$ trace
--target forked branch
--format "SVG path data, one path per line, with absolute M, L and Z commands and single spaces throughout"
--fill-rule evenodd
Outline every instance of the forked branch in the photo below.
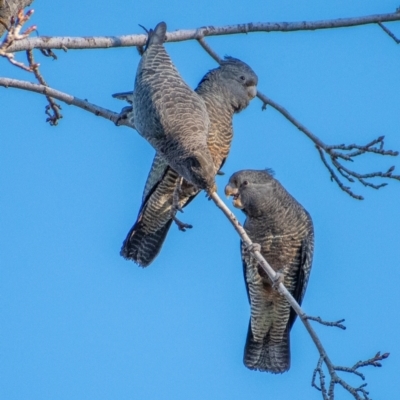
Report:
M 31 10 L 24 14 L 23 10 L 20 10 L 16 19 L 15 20 L 13 16 L 11 20 L 11 25 L 5 37 L 0 46 L 0 56 L 7 58 L 12 64 L 29 72 L 32 72 L 33 68 L 38 66 L 36 64 L 29 67 L 22 63 L 15 60 L 14 52 L 10 50 L 13 44 L 26 38 L 34 31 L 36 30 L 36 26 L 31 27 L 21 34 L 21 30 L 23 26 L 30 18 L 34 11 Z
M 378 189 L 388 184 L 384 182 L 376 184 L 371 182 L 371 179 L 378 178 L 392 179 L 400 181 L 400 175 L 393 174 L 395 167 L 391 166 L 387 171 L 378 171 L 366 173 L 359 173 L 347 167 L 344 162 L 352 162 L 356 156 L 368 153 L 372 153 L 387 156 L 397 156 L 399 152 L 384 149 L 384 135 L 364 145 L 353 144 L 349 145 L 327 145 L 297 120 L 283 107 L 259 91 L 257 96 L 262 100 L 264 109 L 269 105 L 278 111 L 309 138 L 314 142 L 323 163 L 329 171 L 331 180 L 335 182 L 345 192 L 355 199 L 362 200 L 362 196 L 354 192 L 351 187 L 343 183 L 347 180 L 351 185 L 357 181 L 367 187 Z M 178 31 L 167 34 L 167 41 L 178 41 L 196 39 L 207 53 L 220 64 L 221 58 L 204 40 L 204 36 L 221 35 L 236 33 L 263 31 L 267 32 L 280 31 L 310 30 L 352 26 L 372 23 L 376 23 L 390 36 L 397 42 L 397 38 L 381 22 L 400 20 L 400 11 L 396 9 L 396 13 L 370 16 L 365 17 L 300 23 L 248 24 L 217 28 L 213 27 L 200 28 L 192 31 Z M 46 55 L 54 55 L 50 48 L 89 48 L 82 45 L 82 41 L 90 41 L 90 48 L 123 46 L 142 46 L 146 39 L 146 35 L 131 35 L 129 40 L 125 37 L 118 39 L 112 38 L 113 42 L 108 42 L 109 38 L 43 38 L 29 39 L 32 46 L 26 46 L 27 50 L 37 47 L 43 51 L 47 49 Z M 48 86 L 39 73 L 37 64 L 33 62 L 33 55 L 29 52 L 30 62 L 29 68 L 14 59 L 13 50 L 21 50 L 26 47 L 16 48 L 23 38 L 27 37 L 36 27 L 29 28 L 23 35 L 19 33 L 24 23 L 29 19 L 34 11 L 29 11 L 25 16 L 21 10 L 13 23 L 0 48 L 0 55 L 7 58 L 15 65 L 28 71 L 34 71 L 37 78 L 43 86 Z M 45 110 L 49 117 L 47 120 L 54 126 L 61 117 L 60 108 L 41 88 L 38 92 L 46 95 L 49 103 Z M 72 95 L 66 101 L 64 95 L 62 100 L 113 120 L 108 111 L 87 102 L 83 104 L 78 98 L 71 102 Z M 115 122 L 121 125 L 129 125 L 128 121 L 121 115 Z M 34 41 L 37 39 L 41 40 L 39 44 Z M 25 89 L 29 90 L 25 84 Z
M 322 392 L 323 398 L 325 400 L 334 400 L 334 388 L 336 384 L 340 385 L 351 394 L 352 394 L 355 399 L 360 400 L 373 400 L 369 397 L 369 393 L 366 389 L 367 383 L 364 383 L 357 387 L 352 386 L 342 379 L 335 373 L 335 379 L 331 375 L 331 380 L 328 387 L 326 384 L 326 377 L 323 368 L 324 358 L 321 356 L 313 373 L 312 380 L 312 386 Z M 334 366 L 334 371 L 338 371 L 347 372 L 356 375 L 363 380 L 365 380 L 365 375 L 358 371 L 359 368 L 367 366 L 382 367 L 381 361 L 389 357 L 389 353 L 380 354 L 379 351 L 375 356 L 368 360 L 358 362 L 352 367 Z M 319 384 L 316 382 L 319 377 Z
M 354 198 L 360 200 L 364 199 L 361 195 L 355 194 L 351 188 L 343 183 L 343 179 L 339 179 L 339 174 L 350 183 L 358 182 L 367 187 L 378 189 L 388 184 L 386 183 L 374 184 L 367 180 L 373 178 L 383 178 L 392 179 L 400 181 L 400 175 L 393 174 L 395 167 L 391 166 L 386 172 L 379 171 L 367 173 L 358 173 L 353 170 L 346 167 L 343 162 L 353 162 L 355 157 L 363 154 L 370 153 L 386 156 L 397 156 L 400 152 L 391 150 L 384 150 L 384 136 L 381 136 L 364 145 L 353 144 L 349 145 L 342 144 L 338 145 L 327 145 L 296 119 L 283 107 L 272 100 L 260 92 L 256 95 L 263 101 L 263 110 L 269 105 L 278 111 L 314 143 L 318 151 L 322 161 L 330 173 L 331 180 L 335 181 L 341 189 Z M 329 158 L 331 163 L 328 162 L 327 157 Z
M 286 298 L 303 323 L 318 350 L 320 357 L 312 379 L 312 386 L 321 391 L 324 400 L 334 400 L 334 393 L 335 385 L 339 384 L 352 395 L 357 400 L 371 400 L 368 396 L 369 393 L 365 390 L 366 383 L 356 388 L 350 385 L 344 380 L 337 375 L 336 371 L 350 372 L 357 375 L 364 380 L 364 375 L 359 372 L 358 368 L 370 365 L 375 366 L 381 366 L 380 361 L 388 357 L 390 353 L 386 353 L 382 355 L 378 352 L 371 360 L 357 362 L 353 367 L 339 367 L 334 365 L 330 359 L 319 338 L 309 322 L 309 320 L 316 320 L 321 323 L 321 319 L 307 316 L 300 306 L 283 284 L 281 281 L 276 287 L 279 293 Z M 220 198 L 216 192 L 209 195 L 216 205 L 224 213 L 238 233 L 241 239 L 273 283 L 277 281 L 276 273 L 253 244 L 251 240 L 243 228 L 234 215 Z M 330 381 L 327 386 L 326 379 L 323 369 L 324 363 L 330 376 Z M 315 383 L 318 375 L 320 383 L 319 386 Z M 333 324 L 338 327 L 341 321 L 338 321 L 337 325 Z
M 339 328 L 343 330 L 346 330 L 346 328 L 342 323 L 343 321 L 344 323 L 345 319 L 341 319 L 337 321 L 325 321 L 320 318 L 322 317 L 315 317 L 306 315 L 305 318 L 319 323 L 322 325 L 331 327 L 335 327 Z
M 268 104 L 279 112 L 310 139 L 315 145 L 320 155 L 322 161 L 330 173 L 331 180 L 335 181 L 341 189 L 354 198 L 359 200 L 363 200 L 362 196 L 354 193 L 350 187 L 345 185 L 339 177 L 337 173 L 351 183 L 358 182 L 367 187 L 378 189 L 388 184 L 386 183 L 374 184 L 367 180 L 373 178 L 384 178 L 398 180 L 400 181 L 400 175 L 393 175 L 395 167 L 391 166 L 385 173 L 380 171 L 362 174 L 354 171 L 346 167 L 342 161 L 350 162 L 354 161 L 354 158 L 362 154 L 371 153 L 387 156 L 397 156 L 399 151 L 386 150 L 383 148 L 384 144 L 384 136 L 381 136 L 365 145 L 359 145 L 355 144 L 347 145 L 343 144 L 337 145 L 327 145 L 302 124 L 283 107 L 259 91 L 258 91 L 257 96 L 263 103 L 262 109 L 265 110 Z M 202 47 L 216 62 L 220 64 L 222 60 L 219 56 L 208 44 L 203 37 L 197 40 Z M 326 156 L 330 158 L 331 164 L 328 163 Z
M 46 94 L 46 98 L 49 104 L 45 108 L 45 113 L 49 116 L 45 121 L 50 123 L 50 125 L 54 126 L 58 124 L 58 120 L 62 118 L 61 112 L 61 106 L 55 102 L 53 98 L 47 95 Z M 35 63 L 33 54 L 33 50 L 29 50 L 26 52 L 30 68 L 41 85 L 48 87 L 48 85 L 39 70 L 39 64 Z
M 124 125 L 132 127 L 126 119 L 122 119 L 120 114 L 101 107 L 82 99 L 75 97 L 63 92 L 56 90 L 44 85 L 36 84 L 30 82 L 0 77 L 0 85 L 6 88 L 11 87 L 30 91 L 54 98 L 64 102 L 69 105 L 73 105 L 83 109 L 96 115 L 107 119 L 119 125 Z

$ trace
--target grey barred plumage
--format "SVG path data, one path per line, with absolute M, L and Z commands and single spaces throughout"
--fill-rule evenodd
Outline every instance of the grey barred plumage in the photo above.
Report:
M 166 33 L 166 23 L 160 22 L 154 30 L 149 32 L 146 49 L 142 57 L 137 70 L 132 101 L 133 110 L 132 114 L 135 128 L 165 159 L 169 165 L 188 181 L 197 187 L 211 192 L 215 190 L 215 176 L 213 160 L 207 145 L 207 141 L 209 126 L 209 119 L 204 101 L 183 80 L 170 58 L 163 45 Z
M 282 274 L 284 284 L 300 305 L 303 300 L 309 277 L 312 262 L 314 241 L 313 224 L 309 214 L 283 187 L 268 171 L 244 170 L 232 175 L 225 189 L 226 194 L 234 196 L 233 205 L 243 210 L 247 217 L 243 226 L 252 241 L 260 245 L 262 254 L 274 270 Z M 251 309 L 251 316 L 244 354 L 244 364 L 251 369 L 279 373 L 287 371 L 290 367 L 290 349 L 289 332 L 297 316 L 288 303 L 272 286 L 268 277 L 242 243 L 241 250 L 246 287 Z
M 228 155 L 233 135 L 232 119 L 234 114 L 246 108 L 251 100 L 256 94 L 257 77 L 253 70 L 242 61 L 232 58 L 226 58 L 219 67 L 208 72 L 203 78 L 196 89 L 196 93 L 204 100 L 210 122 L 207 142 L 214 164 L 214 174 L 222 167 Z M 155 158 L 145 186 L 142 205 L 136 222 L 124 242 L 121 251 L 121 255 L 136 262 L 143 267 L 149 265 L 159 253 L 171 223 L 172 198 L 179 175 L 174 169 L 170 167 L 159 153 Z M 179 198 L 179 205 L 183 207 L 189 204 L 200 191 L 188 182 L 184 181 L 181 187 Z M 125 98 L 129 101 L 129 92 L 114 97 Z M 154 232 L 153 225 L 157 223 L 158 229 Z

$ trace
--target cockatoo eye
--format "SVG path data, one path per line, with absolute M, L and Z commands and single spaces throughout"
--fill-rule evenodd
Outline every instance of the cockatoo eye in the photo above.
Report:
M 243 76 L 240 76 L 240 79 L 243 81 L 245 81 L 246 77 L 245 79 L 245 76 L 241 75 Z
M 248 185 L 248 181 L 246 179 L 243 183 L 244 186 L 247 186 Z

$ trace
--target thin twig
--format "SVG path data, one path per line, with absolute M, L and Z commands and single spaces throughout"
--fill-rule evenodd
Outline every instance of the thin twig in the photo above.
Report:
M 400 40 L 385 26 L 380 22 L 376 23 L 382 28 L 384 32 L 388 34 L 397 44 L 400 44 Z
M 266 105 L 270 105 L 279 112 L 287 119 L 296 127 L 308 137 L 318 146 L 322 148 L 329 147 L 302 124 L 291 114 L 282 106 L 277 103 L 258 90 L 257 97 Z
M 381 361 L 389 357 L 390 353 L 385 353 L 381 355 L 380 352 L 376 352 L 378 353 L 373 357 L 367 360 L 357 362 L 354 366 L 350 368 L 346 367 L 336 367 L 337 370 L 339 370 L 353 373 L 359 368 L 367 366 L 381 367 L 382 366 L 380 362 Z
M 322 320 L 321 317 L 316 317 L 308 316 L 309 315 L 305 316 L 306 319 L 314 321 L 326 326 L 332 327 L 336 327 L 342 329 L 342 330 L 346 330 L 346 327 L 341 323 L 345 321 L 345 319 L 341 319 L 337 321 L 331 322 Z
M 354 193 L 349 187 L 344 185 L 328 163 L 325 157 L 325 153 L 329 156 L 332 164 L 342 176 L 352 183 L 355 182 L 354 178 L 367 187 L 378 189 L 387 185 L 385 182 L 377 185 L 367 181 L 365 179 L 378 177 L 399 180 L 400 182 L 400 175 L 393 175 L 394 166 L 390 167 L 387 172 L 383 172 L 379 171 L 370 173 L 361 174 L 347 168 L 339 162 L 339 158 L 348 161 L 353 161 L 353 158 L 366 153 L 371 153 L 386 156 L 397 156 L 400 152 L 391 150 L 386 150 L 383 148 L 384 144 L 384 136 L 380 136 L 369 143 L 365 145 L 358 145 L 354 144 L 348 145 L 328 145 L 323 142 L 290 114 L 286 109 L 270 99 L 259 91 L 256 95 L 263 101 L 264 105 L 269 104 L 278 111 L 295 126 L 314 142 L 319 152 L 322 161 L 330 173 L 331 179 L 337 183 L 340 188 L 354 198 L 363 201 L 363 197 Z M 346 153 L 343 151 L 353 151 Z
M 323 29 L 344 28 L 385 22 L 400 21 L 400 12 L 379 14 L 350 18 L 343 18 L 328 20 L 291 22 L 278 22 L 250 23 L 222 26 L 207 26 L 195 29 L 185 30 L 180 30 L 166 33 L 166 42 L 177 42 L 189 40 L 196 40 L 203 37 L 214 36 L 222 36 L 234 34 L 246 34 L 254 32 L 282 32 L 305 31 L 313 31 Z M 136 35 L 92 37 L 52 37 L 44 36 L 36 38 L 29 38 L 12 45 L 9 51 L 14 52 L 36 48 L 49 49 L 88 49 L 118 47 L 141 46 L 145 46 L 147 35 L 141 34 Z
M 121 120 L 121 115 L 104 108 L 98 106 L 89 102 L 70 95 L 43 85 L 35 84 L 30 82 L 0 77 L 0 85 L 6 88 L 11 87 L 31 91 L 47 96 L 49 96 L 64 102 L 69 105 L 73 105 L 114 122 L 115 124 L 128 126 L 132 128 L 128 120 Z
M 354 193 L 350 187 L 343 184 L 343 183 L 325 158 L 325 152 L 329 157 L 332 164 L 340 174 L 352 184 L 357 180 L 364 186 L 378 189 L 387 185 L 387 183 L 375 184 L 364 180 L 370 178 L 384 178 L 400 180 L 400 175 L 393 175 L 394 166 L 390 167 L 387 172 L 376 172 L 360 174 L 347 168 L 339 162 L 339 158 L 348 161 L 354 161 L 353 158 L 366 153 L 372 153 L 387 156 L 398 156 L 398 151 L 384 150 L 384 136 L 381 136 L 365 145 L 355 145 L 357 144 L 346 145 L 342 144 L 338 145 L 327 145 L 302 124 L 282 106 L 275 102 L 264 94 L 258 91 L 257 96 L 263 103 L 262 109 L 265 110 L 268 104 L 278 111 L 313 142 L 319 152 L 322 162 L 329 171 L 331 179 L 338 184 L 339 188 L 357 200 L 364 200 L 363 196 Z M 203 48 L 217 63 L 221 64 L 221 59 L 218 55 L 206 42 L 202 36 L 198 41 Z
M 383 149 L 384 143 L 384 136 L 381 136 L 362 146 L 354 144 L 348 145 L 340 144 L 342 145 L 327 146 L 327 150 L 340 150 L 349 151 L 357 149 L 358 150 L 352 153 L 348 153 L 344 159 L 349 160 L 353 157 L 355 157 L 362 154 L 366 151 L 382 154 Z M 383 154 L 388 155 L 396 156 L 400 153 L 389 150 L 385 150 Z M 378 149 L 374 147 L 375 145 L 379 145 Z
M 32 9 L 25 14 L 24 15 L 23 10 L 20 10 L 16 19 L 12 18 L 11 25 L 3 41 L 0 46 L 0 56 L 7 58 L 9 62 L 16 66 L 29 72 L 32 72 L 32 66 L 28 67 L 22 63 L 15 60 L 14 52 L 10 49 L 14 43 L 16 43 L 28 37 L 32 32 L 36 30 L 36 26 L 31 27 L 21 34 L 20 32 L 23 26 L 30 18 L 34 11 Z
M 342 190 L 347 193 L 352 197 L 358 200 L 363 200 L 364 198 L 363 196 L 354 194 L 349 187 L 344 185 L 337 176 L 325 158 L 325 157 L 324 153 L 320 147 L 316 146 L 320 156 L 323 163 L 330 173 L 331 180 L 335 181 Z
M 321 355 L 316 366 L 316 367 L 313 372 L 311 385 L 319 391 L 321 391 L 324 400 L 329 400 L 326 387 L 325 379 L 325 375 L 323 369 L 323 365 L 324 359 Z M 318 375 L 319 377 L 320 385 L 318 386 L 316 382 L 317 376 Z
M 60 111 L 62 107 L 54 101 L 54 99 L 46 95 L 46 98 L 49 104 L 45 108 L 45 112 L 48 116 L 45 122 L 49 122 L 52 127 L 58 124 L 58 120 L 62 118 Z M 41 74 L 39 70 L 39 65 L 34 62 L 33 50 L 28 50 L 27 53 L 28 62 L 30 67 L 40 84 L 49 87 L 45 80 Z
M 222 60 L 219 56 L 208 44 L 204 39 L 202 36 L 201 38 L 197 39 L 199 43 L 208 54 L 219 64 L 221 64 Z

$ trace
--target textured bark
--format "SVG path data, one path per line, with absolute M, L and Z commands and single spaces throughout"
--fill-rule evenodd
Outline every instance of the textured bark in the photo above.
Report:
M 253 32 L 275 32 L 312 31 L 322 29 L 343 28 L 377 23 L 399 21 L 400 19 L 400 12 L 395 12 L 391 13 L 379 14 L 350 18 L 342 18 L 330 20 L 290 22 L 280 22 L 246 23 L 233 25 L 219 26 L 208 26 L 187 30 L 179 30 L 166 33 L 166 42 L 177 42 L 189 40 L 198 40 L 204 37 L 213 36 L 220 36 L 234 34 L 247 34 Z M 144 33 L 137 35 L 90 37 L 50 37 L 46 36 L 29 38 L 13 43 L 9 50 L 11 52 L 27 50 L 35 48 L 50 49 L 88 49 L 118 47 L 141 46 L 145 45 L 147 37 Z
M 0 77 L 0 87 L 10 88 L 11 87 L 34 92 L 54 98 L 64 102 L 69 105 L 73 105 L 83 109 L 96 115 L 107 119 L 119 125 L 124 125 L 132 127 L 127 120 L 120 120 L 120 115 L 111 111 L 88 102 L 87 100 L 80 99 L 68 94 L 43 85 L 34 83 L 7 78 Z

